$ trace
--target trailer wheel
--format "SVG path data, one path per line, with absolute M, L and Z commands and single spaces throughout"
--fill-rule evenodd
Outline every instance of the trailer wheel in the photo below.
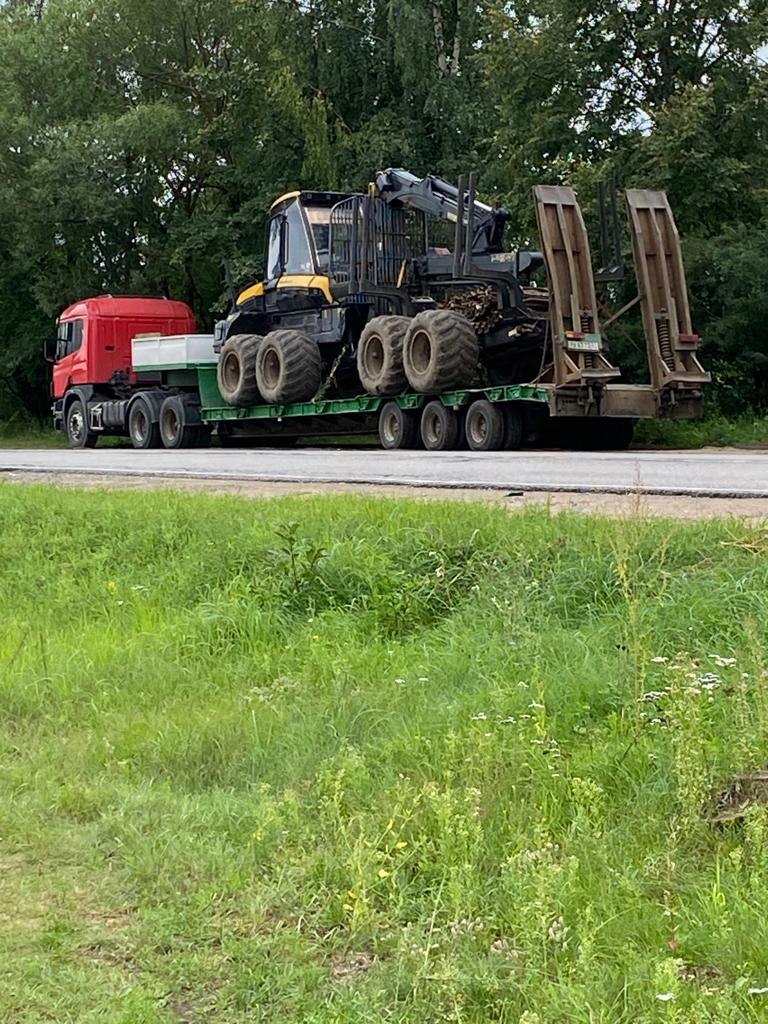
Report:
M 466 317 L 451 310 L 435 309 L 418 314 L 411 322 L 404 345 L 403 358 L 405 373 L 409 384 L 416 391 L 422 393 L 436 393 L 442 391 L 463 388 L 470 386 L 476 373 L 479 354 L 479 343 L 473 326 Z
M 458 443 L 460 423 L 456 412 L 438 400 L 433 400 L 426 404 L 421 414 L 420 435 L 425 449 L 429 451 L 442 451 L 455 449 Z
M 317 342 L 304 332 L 296 330 L 277 330 L 266 335 L 259 348 L 256 364 L 256 380 L 262 396 L 266 402 L 285 403 L 307 401 L 316 394 L 320 386 L 322 375 L 322 360 Z
M 379 436 L 382 447 L 389 450 L 402 449 L 411 449 L 416 447 L 419 439 L 419 425 L 418 414 L 411 410 L 404 410 L 395 402 L 386 402 L 381 410 L 379 417 Z
M 396 395 L 403 391 L 407 383 L 403 362 L 403 346 L 411 321 L 408 317 L 388 315 L 375 317 L 366 325 L 359 340 L 357 352 L 357 366 L 360 380 L 366 392 L 373 395 L 386 396 Z
M 134 449 L 147 449 L 158 448 L 162 446 L 162 442 L 159 423 L 153 420 L 152 410 L 147 400 L 143 397 L 139 396 L 131 406 L 128 418 L 128 431 Z
M 518 450 L 521 446 L 524 434 L 524 416 L 520 407 L 514 404 L 503 407 L 504 423 L 505 427 L 502 447 L 506 450 Z
M 168 449 L 191 448 L 200 446 L 201 429 L 202 425 L 200 421 L 198 408 L 189 402 L 181 395 L 170 395 L 164 400 L 160 410 L 159 419 L 159 430 L 163 446 Z
M 228 405 L 241 407 L 252 405 L 260 399 L 256 375 L 256 365 L 257 357 L 262 340 L 261 336 L 249 334 L 242 334 L 229 337 L 222 346 L 217 367 L 217 379 L 219 390 L 224 400 Z
M 484 399 L 473 402 L 468 409 L 465 421 L 465 432 L 468 445 L 471 450 L 478 451 L 491 451 L 498 450 L 502 447 L 505 437 L 505 418 L 501 408 Z
M 87 410 L 81 399 L 75 399 L 68 408 L 65 423 L 65 431 L 69 447 L 75 449 L 96 447 L 99 435 L 89 430 Z

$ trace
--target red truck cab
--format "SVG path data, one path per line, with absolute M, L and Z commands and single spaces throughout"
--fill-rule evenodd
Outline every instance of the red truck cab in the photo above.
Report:
M 195 317 L 190 308 L 182 302 L 161 298 L 121 297 L 104 296 L 76 302 L 63 312 L 58 320 L 57 347 L 53 372 L 53 398 L 62 398 L 71 387 L 79 385 L 106 385 L 132 382 L 131 341 L 138 334 L 157 333 L 164 335 L 190 334 L 196 331 Z
M 53 363 L 52 387 L 54 426 L 66 432 L 71 446 L 91 446 L 100 434 L 123 434 L 131 398 L 138 386 L 132 366 L 131 340 L 140 334 L 182 335 L 196 333 L 196 322 L 192 310 L 183 302 L 162 298 L 124 297 L 106 295 L 80 301 L 68 307 L 59 317 L 56 338 L 47 348 L 47 356 Z

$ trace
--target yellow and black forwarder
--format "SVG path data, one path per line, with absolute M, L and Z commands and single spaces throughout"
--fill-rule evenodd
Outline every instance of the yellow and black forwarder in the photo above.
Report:
M 510 215 L 504 208 L 477 201 L 475 174 L 454 186 L 436 177 L 419 178 L 399 168 L 382 171 L 364 195 L 312 191 L 287 193 L 273 204 L 268 225 L 264 280 L 241 292 L 228 319 L 217 326 L 218 385 L 228 406 L 311 401 L 314 396 L 366 394 L 395 397 L 407 391 L 432 396 L 474 387 L 526 384 L 547 388 L 550 417 L 578 417 L 584 441 L 617 448 L 629 443 L 636 417 L 667 415 L 680 418 L 699 415 L 703 385 L 710 379 L 697 358 L 699 339 L 692 331 L 679 239 L 665 194 L 648 190 L 628 190 L 627 197 L 638 287 L 636 302 L 641 302 L 650 374 L 649 385 L 620 384 L 620 370 L 608 359 L 605 329 L 616 316 L 601 326 L 594 281 L 615 279 L 622 274 L 615 206 L 602 227 L 604 269 L 593 274 L 587 231 L 573 190 L 564 187 L 538 186 L 534 191 L 541 250 L 506 251 L 503 237 Z M 462 434 L 451 426 L 441 431 L 448 441 Z M 444 403 L 446 417 L 462 415 Z M 546 272 L 544 287 L 535 283 Z

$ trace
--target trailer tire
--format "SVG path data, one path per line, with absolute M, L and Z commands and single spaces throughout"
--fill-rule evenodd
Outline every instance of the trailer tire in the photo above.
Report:
M 67 409 L 65 421 L 65 431 L 69 447 L 74 449 L 91 448 L 95 447 L 98 441 L 98 434 L 89 430 L 87 406 L 80 398 L 73 400 Z
M 164 400 L 160 410 L 158 423 L 162 444 L 167 449 L 194 448 L 200 446 L 201 429 L 202 425 L 199 416 L 199 407 L 191 403 L 182 395 L 170 395 Z
M 217 366 L 217 379 L 219 391 L 225 402 L 231 406 L 242 407 L 252 405 L 259 401 L 260 396 L 256 376 L 256 365 L 258 353 L 262 342 L 261 336 L 250 334 L 240 334 L 229 337 L 222 346 Z
M 502 407 L 504 419 L 504 437 L 502 446 L 504 450 L 519 450 L 523 442 L 525 422 L 523 412 L 520 407 L 514 404 Z
M 304 332 L 296 330 L 275 330 L 265 336 L 260 345 L 256 361 L 256 381 L 264 401 L 272 403 L 286 403 L 308 401 L 318 392 L 322 377 L 322 360 L 317 342 Z
M 505 418 L 501 408 L 485 399 L 481 399 L 472 403 L 468 409 L 465 421 L 465 430 L 466 438 L 469 448 L 474 451 L 492 451 L 499 450 L 503 445 L 505 437 Z
M 144 450 L 162 447 L 162 440 L 158 421 L 154 419 L 152 407 L 145 397 L 139 395 L 131 405 L 128 415 L 128 433 L 134 449 Z
M 402 409 L 397 403 L 389 401 L 382 406 L 379 417 L 379 436 L 382 447 L 387 450 L 406 449 L 412 449 L 418 447 L 419 435 L 419 422 L 418 415 L 415 411 Z
M 441 451 L 452 450 L 456 448 L 459 440 L 460 424 L 458 416 L 452 408 L 446 406 L 439 400 L 434 400 L 427 403 L 422 410 L 420 428 L 420 435 L 424 448 L 429 451 Z
M 455 311 L 444 309 L 434 309 L 418 314 L 411 322 L 404 344 L 403 357 L 405 373 L 409 384 L 416 392 L 432 394 L 448 390 L 470 387 L 476 374 L 479 354 L 479 344 L 475 330 L 468 319 Z
M 380 396 L 390 396 L 400 394 L 408 384 L 403 364 L 403 346 L 411 321 L 408 317 L 389 315 L 374 317 L 365 327 L 358 342 L 357 357 L 357 366 L 361 384 L 367 393 Z

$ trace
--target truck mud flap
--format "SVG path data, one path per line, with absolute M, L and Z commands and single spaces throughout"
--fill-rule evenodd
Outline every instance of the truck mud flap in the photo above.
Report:
M 686 281 L 678 232 L 666 194 L 662 191 L 629 188 L 626 193 L 638 290 L 652 386 L 660 390 L 675 390 L 678 386 L 697 387 L 710 381 L 710 374 L 704 370 L 697 356 L 700 339 L 692 330 Z
M 605 356 L 599 321 L 589 242 L 582 214 L 573 190 L 566 186 L 534 186 L 535 205 L 540 238 L 549 281 L 550 317 L 553 357 L 554 383 L 556 387 L 570 387 L 574 385 L 601 385 L 620 376 L 620 370 L 612 365 Z

